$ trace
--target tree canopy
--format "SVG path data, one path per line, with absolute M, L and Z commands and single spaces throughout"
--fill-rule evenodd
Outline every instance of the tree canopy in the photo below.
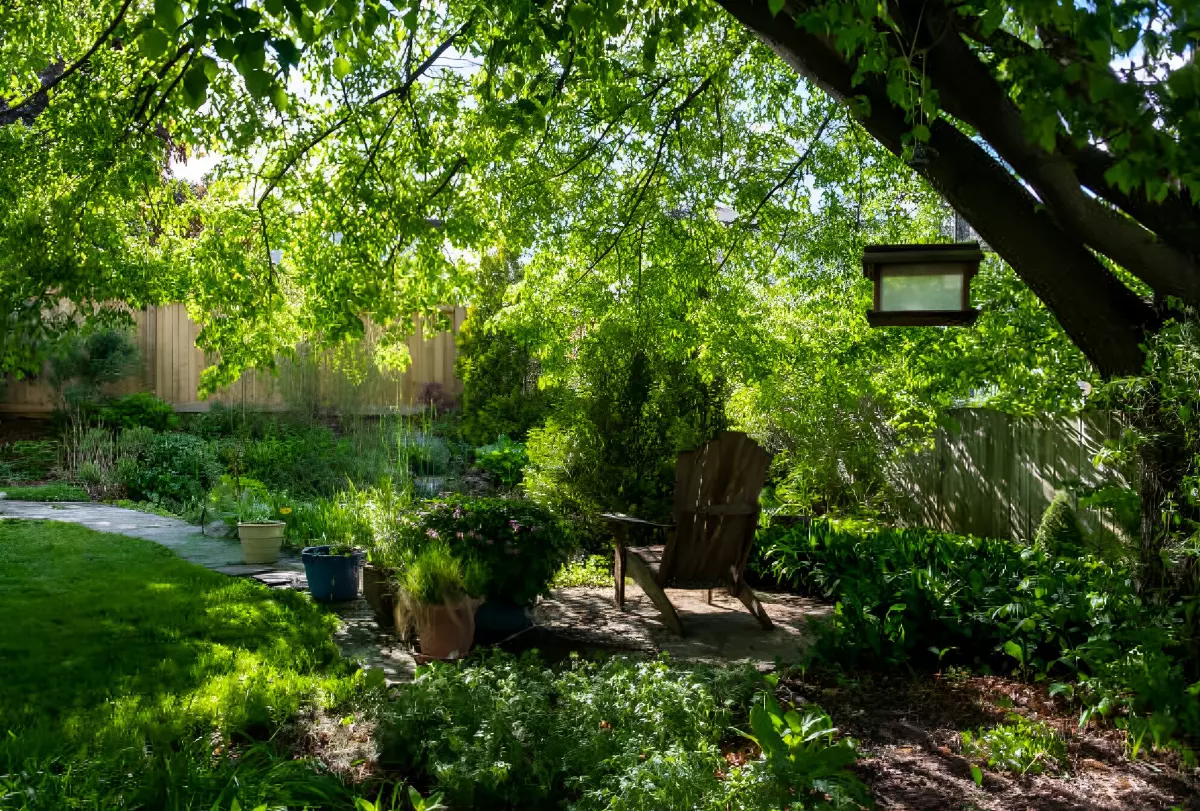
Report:
M 412 315 L 465 296 L 477 252 L 502 244 L 529 261 L 523 288 L 528 306 L 549 322 L 566 308 L 584 329 L 604 296 L 630 303 L 637 318 L 702 310 L 749 311 L 754 284 L 774 290 L 779 257 L 803 258 L 806 277 L 850 285 L 852 250 L 863 238 L 932 239 L 942 197 L 960 211 L 1054 315 L 1072 340 L 1103 374 L 1135 373 L 1142 365 L 1141 342 L 1162 316 L 1146 298 L 1197 301 L 1197 96 L 1196 2 L 1038 2 L 690 0 L 404 5 L 369 0 L 94 0 L 86 4 L 21 0 L 0 10 L 0 201 L 0 252 L 6 258 L 0 300 L 14 336 L 47 329 L 38 313 L 64 298 L 86 308 L 109 302 L 185 301 L 203 325 L 200 341 L 223 359 L 205 380 L 211 388 L 305 338 L 330 345 L 362 334 L 364 316 L 384 326 L 379 362 L 401 364 Z M 203 151 L 225 156 L 220 170 L 203 186 L 173 179 L 167 163 Z M 3 369 L 30 371 L 36 356 L 6 346 Z M 704 337 L 682 324 L 658 337 L 690 347 Z

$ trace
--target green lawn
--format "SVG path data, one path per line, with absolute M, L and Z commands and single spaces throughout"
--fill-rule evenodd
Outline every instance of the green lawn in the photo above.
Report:
M 215 573 L 184 561 L 154 543 L 52 522 L 0 520 L 0 745 L 0 808 L 97 808 L 228 809 L 236 795 L 244 809 L 266 801 L 272 806 L 352 808 L 349 789 L 305 760 L 294 760 L 272 740 L 281 722 L 308 704 L 339 705 L 363 689 L 364 679 L 343 662 L 331 637 L 334 620 L 302 595 Z
M 89 495 L 85 490 L 77 486 L 61 483 L 53 483 L 45 485 L 21 486 L 0 486 L 0 491 L 10 500 L 50 502 L 89 501 Z

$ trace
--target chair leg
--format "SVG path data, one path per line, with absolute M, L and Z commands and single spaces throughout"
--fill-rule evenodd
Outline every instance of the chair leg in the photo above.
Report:
M 711 588 L 707 590 L 707 604 L 712 606 L 713 602 L 713 589 Z
M 624 545 L 619 538 L 615 544 L 614 557 L 614 599 L 616 606 L 620 609 L 624 609 L 625 596 L 626 554 Z
M 667 597 L 664 590 L 656 582 L 652 572 L 640 557 L 634 554 L 626 556 L 626 563 L 630 574 L 636 582 L 651 599 L 662 615 L 665 623 L 670 630 L 677 635 L 683 636 L 683 628 L 677 613 Z
M 750 612 L 758 621 L 761 627 L 765 630 L 772 630 L 774 626 L 758 598 L 749 586 L 743 585 L 740 590 L 736 595 L 741 602 L 748 608 Z

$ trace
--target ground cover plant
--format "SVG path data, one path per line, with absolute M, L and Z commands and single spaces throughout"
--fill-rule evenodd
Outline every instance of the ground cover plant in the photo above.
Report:
M 931 670 L 959 662 L 987 672 L 1010 672 L 1021 678 L 1054 681 L 1054 690 L 1077 700 L 1083 722 L 1108 718 L 1138 730 L 1152 729 L 1151 739 L 1163 745 L 1173 738 L 1186 749 L 1200 742 L 1200 676 L 1190 653 L 1194 644 L 1188 603 L 1158 604 L 1140 598 L 1130 568 L 1082 553 L 1077 546 L 1043 536 L 1034 546 L 918 529 L 892 529 L 866 521 L 816 520 L 812 523 L 762 532 L 759 568 L 800 591 L 835 601 L 833 616 L 813 627 L 818 637 L 813 653 L 819 660 L 855 666 L 893 667 L 903 665 Z M 1062 545 L 1065 555 L 1056 556 L 1045 549 Z
M 532 653 L 519 658 L 496 652 L 465 664 L 423 667 L 410 688 L 400 692 L 383 719 L 384 762 L 414 773 L 455 808 L 675 809 L 776 808 L 783 798 L 794 808 L 857 808 L 864 797 L 860 783 L 846 768 L 854 759 L 852 743 L 834 741 L 835 734 L 819 710 L 806 706 L 803 719 L 793 711 L 787 716 L 760 693 L 768 687 L 752 668 L 694 667 L 661 660 L 612 657 L 597 662 L 573 658 L 561 669 L 550 668 Z M 740 752 L 747 739 L 730 728 L 736 723 L 752 724 L 761 732 L 768 758 L 726 758 L 727 753 Z M 771 746 L 770 735 L 790 740 L 802 726 L 804 743 L 782 751 Z M 752 720 L 747 716 L 752 704 L 758 709 Z
M 5 664 L 0 690 L 0 807 L 38 809 L 89 808 L 227 808 L 236 797 L 244 809 L 266 802 L 294 807 L 353 807 L 353 793 L 339 778 L 283 750 L 276 738 L 282 724 L 304 707 L 342 705 L 362 691 L 365 679 L 342 660 L 331 638 L 333 620 L 300 595 L 212 572 L 184 561 L 160 545 L 65 524 L 0 520 L 0 609 L 7 619 L 0 631 L 0 658 Z
M 89 501 L 89 496 L 86 490 L 80 487 L 64 483 L 50 483 L 50 484 L 27 486 L 0 486 L 0 491 L 8 500 L 17 500 L 41 502 L 70 502 Z

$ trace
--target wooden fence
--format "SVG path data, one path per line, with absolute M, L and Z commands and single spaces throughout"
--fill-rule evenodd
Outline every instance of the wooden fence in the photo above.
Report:
M 1127 484 L 1120 470 L 1098 469 L 1091 461 L 1106 439 L 1120 434 L 1120 424 L 1107 413 L 1088 413 L 1066 418 L 1018 418 L 986 409 L 962 409 L 953 413 L 955 427 L 938 431 L 933 448 L 900 461 L 893 470 L 892 483 L 900 498 L 901 518 L 907 523 L 974 535 L 1030 540 L 1036 532 L 1043 513 L 1058 489 L 1074 494 L 1081 489 L 1107 484 Z M 1080 509 L 1074 500 L 1082 524 L 1097 540 L 1126 537 L 1124 531 L 1106 512 L 1088 508 Z
M 457 396 L 462 388 L 454 373 L 456 347 L 454 334 L 466 319 L 464 307 L 446 311 L 453 329 L 425 338 L 418 318 L 416 333 L 407 340 L 412 364 L 402 373 L 382 373 L 369 359 L 369 345 L 377 331 L 368 324 L 367 339 L 356 351 L 307 357 L 302 354 L 298 360 L 281 359 L 275 372 L 247 371 L 239 380 L 202 401 L 197 393 L 201 371 L 213 362 L 194 342 L 201 326 L 189 318 L 182 304 L 151 307 L 133 314 L 141 357 L 140 372 L 111 386 L 106 393 L 116 395 L 148 390 L 173 405 L 177 411 L 204 411 L 213 402 L 266 409 L 305 408 L 316 405 L 346 413 L 376 413 L 415 406 L 426 384 L 440 384 L 448 393 Z M 9 381 L 0 388 L 0 413 L 47 414 L 57 406 L 57 394 L 44 377 L 36 380 Z

